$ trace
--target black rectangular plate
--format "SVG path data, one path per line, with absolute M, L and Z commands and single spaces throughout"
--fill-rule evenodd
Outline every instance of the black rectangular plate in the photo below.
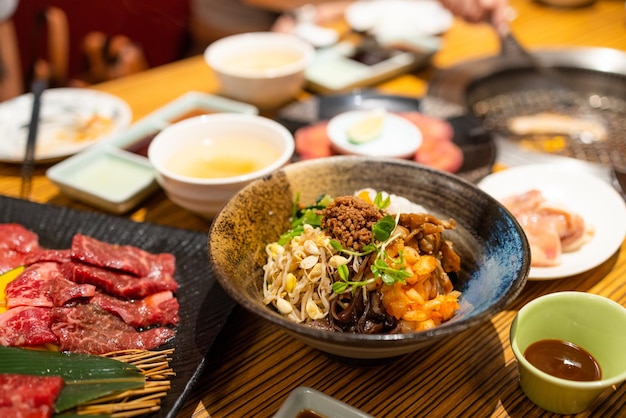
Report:
M 186 398 L 200 376 L 205 363 L 205 357 L 234 306 L 234 302 L 225 294 L 213 275 L 208 262 L 207 247 L 207 234 L 198 232 L 146 223 L 139 223 L 123 218 L 34 203 L 0 195 L 0 223 L 18 223 L 38 234 L 41 246 L 48 248 L 69 248 L 74 234 L 81 233 L 112 244 L 133 245 L 153 253 L 170 252 L 176 256 L 176 279 L 180 286 L 176 293 L 180 306 L 180 324 L 175 338 L 162 348 L 175 348 L 170 365 L 176 374 L 171 380 L 172 386 L 159 411 L 151 416 L 155 418 L 174 418 L 183 406 Z

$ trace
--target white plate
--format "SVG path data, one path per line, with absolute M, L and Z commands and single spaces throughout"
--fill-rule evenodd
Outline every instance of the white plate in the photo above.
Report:
M 354 30 L 371 33 L 380 39 L 400 38 L 405 39 L 416 37 L 439 35 L 449 29 L 453 22 L 453 15 L 436 0 L 374 0 L 370 1 L 358 1 L 346 8 L 345 19 Z
M 334 148 L 339 152 L 347 154 L 396 158 L 408 158 L 414 155 L 421 145 L 422 141 L 421 131 L 412 123 L 400 116 L 390 113 L 385 114 L 381 134 L 376 138 L 368 142 L 357 144 L 350 141 L 347 132 L 350 126 L 371 114 L 373 110 L 357 110 L 341 113 L 330 120 L 327 127 L 327 133 Z
M 132 119 L 132 113 L 129 106 L 118 97 L 94 90 L 73 88 L 56 88 L 43 91 L 35 155 L 35 162 L 53 161 L 76 153 L 95 143 L 108 137 L 129 125 Z M 19 163 L 23 161 L 29 122 L 31 117 L 33 95 L 28 93 L 0 104 L 0 162 Z
M 529 280 L 548 280 L 566 277 L 581 273 L 600 265 L 618 250 L 623 242 L 626 234 L 626 206 L 620 195 L 608 184 L 598 177 L 576 170 L 569 166 L 557 164 L 533 164 L 511 168 L 487 176 L 477 185 L 498 200 L 514 194 L 518 194 L 533 189 L 539 189 L 548 201 L 560 204 L 581 215 L 594 229 L 593 239 L 576 252 L 562 254 L 562 264 L 552 267 L 531 267 Z

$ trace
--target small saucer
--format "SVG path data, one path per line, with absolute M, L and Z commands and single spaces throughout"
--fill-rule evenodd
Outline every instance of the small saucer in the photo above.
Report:
M 302 416 L 303 411 L 309 411 L 313 414 L 306 415 L 308 416 L 358 418 L 372 418 L 374 417 L 362 411 L 321 392 L 308 387 L 301 386 L 292 391 L 277 413 L 272 418 L 294 418 L 298 416 Z
M 371 110 L 357 110 L 339 114 L 330 120 L 327 127 L 327 133 L 334 148 L 339 152 L 345 154 L 394 158 L 409 158 L 416 154 L 422 143 L 422 135 L 420 130 L 412 123 L 405 118 L 391 113 L 385 114 L 381 133 L 373 140 L 362 143 L 354 143 L 350 141 L 347 132 L 349 128 L 360 120 L 371 114 Z

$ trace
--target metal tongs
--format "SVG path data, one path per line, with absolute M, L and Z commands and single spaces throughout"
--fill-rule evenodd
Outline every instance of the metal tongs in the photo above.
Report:
M 501 56 L 511 58 L 516 57 L 525 60 L 529 67 L 539 74 L 550 83 L 553 87 L 557 87 L 563 90 L 568 90 L 571 88 L 564 84 L 558 70 L 542 63 L 531 53 L 519 43 L 517 39 L 511 32 L 509 26 L 497 28 L 494 24 L 494 29 L 497 33 L 500 41 Z M 578 164 L 584 167 L 589 167 L 590 171 L 600 173 L 600 177 L 608 181 L 620 194 L 626 202 L 626 170 L 623 166 L 618 168 L 611 157 L 611 165 L 607 167 L 598 164 L 576 160 Z M 543 162 L 552 162 L 565 161 L 567 157 L 561 157 L 549 155 L 541 156 Z M 515 153 L 520 154 L 520 150 L 516 148 Z M 538 156 L 534 155 L 530 160 L 533 160 Z
M 497 28 L 494 26 L 499 38 L 501 51 L 500 52 L 501 56 L 511 58 L 515 57 L 524 60 L 530 68 L 548 80 L 554 85 L 566 89 L 570 89 L 561 82 L 558 70 L 548 65 L 544 64 L 534 55 L 521 45 L 517 38 L 513 34 L 508 26 L 505 28 Z

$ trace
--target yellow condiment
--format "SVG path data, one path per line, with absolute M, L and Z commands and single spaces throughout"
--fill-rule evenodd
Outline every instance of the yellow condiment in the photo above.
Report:
M 358 144 L 369 142 L 379 137 L 383 129 L 385 114 L 384 109 L 378 109 L 371 112 L 348 127 L 347 132 L 349 141 L 353 143 Z
M 13 280 L 19 276 L 24 270 L 25 266 L 20 266 L 6 272 L 0 276 L 0 313 L 7 311 L 5 290 L 7 285 Z

